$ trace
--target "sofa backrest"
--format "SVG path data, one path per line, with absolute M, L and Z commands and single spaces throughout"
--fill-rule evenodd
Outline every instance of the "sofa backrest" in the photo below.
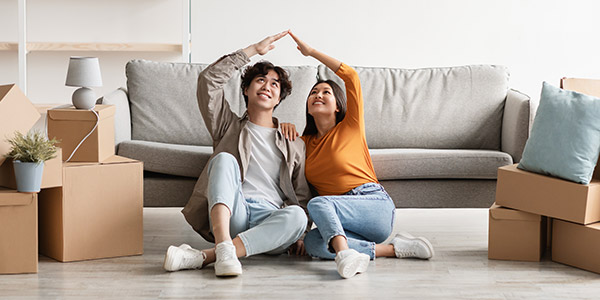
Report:
M 505 67 L 490 65 L 474 65 L 444 68 L 406 69 L 354 67 L 358 72 L 363 90 L 367 141 L 370 148 L 491 149 L 499 151 L 502 116 L 508 88 L 509 73 Z M 132 139 L 177 144 L 212 146 L 212 140 L 204 124 L 197 105 L 196 92 L 198 74 L 205 68 L 207 64 L 170 63 L 133 60 L 126 65 L 127 82 L 131 111 Z M 310 89 L 318 78 L 335 80 L 344 88 L 340 78 L 324 66 L 308 66 L 283 67 L 290 75 L 293 87 L 292 92 L 276 109 L 274 114 L 281 121 L 294 123 L 301 134 L 305 124 L 305 102 Z M 240 116 L 246 109 L 240 87 L 241 81 L 240 72 L 235 73 L 224 89 L 233 111 Z
M 416 69 L 354 67 L 360 77 L 364 100 L 367 142 L 370 148 L 425 148 L 448 149 L 500 149 L 501 127 L 505 99 L 508 91 L 509 73 L 505 67 L 490 65 L 472 65 L 456 67 Z M 317 68 L 320 79 L 333 79 L 344 89 L 343 81 L 326 67 L 321 65 Z
M 132 139 L 177 144 L 191 145 L 212 146 L 212 139 L 207 130 L 198 108 L 196 95 L 198 75 L 208 64 L 169 63 L 140 60 L 132 60 L 126 64 L 127 85 L 131 111 L 132 133 Z M 284 67 L 292 81 L 292 93 L 276 108 L 274 115 L 282 121 L 295 123 L 299 128 L 304 128 L 305 118 L 304 104 L 309 90 L 316 81 L 318 68 L 309 66 L 298 67 Z M 232 77 L 225 87 L 225 92 L 231 108 L 236 114 L 241 115 L 246 109 L 243 96 L 241 92 L 241 75 L 239 70 Z

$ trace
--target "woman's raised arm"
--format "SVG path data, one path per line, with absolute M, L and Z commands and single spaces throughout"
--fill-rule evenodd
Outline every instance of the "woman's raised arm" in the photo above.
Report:
M 311 47 L 307 44 L 301 40 L 294 34 L 290 31 L 288 31 L 289 35 L 293 38 L 297 45 L 297 49 L 305 56 L 310 56 L 318 60 L 332 70 L 332 71 L 337 72 L 341 65 L 341 61 L 327 55 Z

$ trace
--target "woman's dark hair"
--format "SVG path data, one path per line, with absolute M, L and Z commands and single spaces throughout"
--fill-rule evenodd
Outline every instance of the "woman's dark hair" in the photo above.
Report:
M 263 76 L 267 75 L 270 70 L 274 71 L 278 74 L 280 87 L 280 103 L 291 93 L 292 89 L 292 84 L 286 71 L 280 67 L 275 66 L 271 63 L 267 61 L 261 61 L 251 66 L 248 66 L 244 71 L 241 77 L 242 81 L 241 86 L 243 92 L 249 87 L 253 79 L 259 76 Z M 243 93 L 244 99 L 247 108 L 248 102 L 248 96 Z M 278 104 L 273 108 L 275 109 L 279 104 Z
M 336 125 L 344 119 L 346 112 L 347 108 L 346 103 L 346 96 L 341 88 L 338 84 L 331 80 L 319 80 L 311 89 L 309 92 L 309 98 L 310 96 L 310 92 L 318 85 L 322 83 L 328 84 L 331 88 L 334 96 L 336 100 L 336 106 L 339 111 L 336 114 Z M 306 125 L 302 135 L 316 135 L 318 132 L 313 116 L 308 113 L 308 102 L 307 100 L 306 109 Z

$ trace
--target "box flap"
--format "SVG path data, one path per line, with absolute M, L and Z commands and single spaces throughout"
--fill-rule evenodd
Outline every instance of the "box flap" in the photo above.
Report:
M 5 206 L 26 206 L 31 204 L 35 199 L 37 194 L 33 193 L 21 193 L 14 190 L 0 189 L 0 207 Z
M 4 154 L 8 153 L 11 145 L 5 140 L 13 136 L 15 131 L 18 131 L 25 134 L 30 130 L 40 117 L 40 115 L 34 106 L 15 84 L 5 85 L 0 86 L 0 164 L 2 164 L 5 160 Z
M 8 85 L 4 85 L 0 86 L 0 99 L 3 99 L 6 95 L 15 85 L 16 84 L 12 84 Z
M 81 121 L 96 121 L 96 116 L 89 110 L 81 109 L 77 109 L 72 106 L 68 108 L 53 109 L 47 110 L 48 118 L 54 120 Z M 100 120 L 104 119 L 108 117 L 114 116 L 116 109 L 114 105 L 96 105 L 94 109 L 98 114 Z
M 141 161 L 136 160 L 116 155 L 114 155 L 101 162 L 72 162 L 64 163 L 63 166 L 66 167 L 74 167 L 83 166 L 96 165 L 103 164 L 101 165 L 110 164 L 131 163 L 141 163 Z
M 509 220 L 530 221 L 541 221 L 541 216 L 539 215 L 521 211 L 500 206 L 494 203 L 489 209 L 490 217 L 496 220 Z

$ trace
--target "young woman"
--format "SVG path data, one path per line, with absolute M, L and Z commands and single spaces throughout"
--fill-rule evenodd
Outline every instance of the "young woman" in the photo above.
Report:
M 327 55 L 315 50 L 289 31 L 290 36 L 294 39 L 301 54 L 313 57 L 335 72 L 345 82 L 346 96 L 336 83 L 330 80 L 318 82 L 310 91 L 306 105 L 307 124 L 302 137 L 306 145 L 306 178 L 317 191 L 320 196 L 313 198 L 308 205 L 309 215 L 317 226 L 304 237 L 304 245 L 307 253 L 312 256 L 327 259 L 335 259 L 338 272 L 344 279 L 366 271 L 370 259 L 377 257 L 414 257 L 428 260 L 434 254 L 433 248 L 429 241 L 421 237 L 416 238 L 406 234 L 400 234 L 394 237 L 391 244 L 380 244 L 392 233 L 394 218 L 395 206 L 392 200 L 378 181 L 375 174 L 366 141 L 362 92 L 358 75 L 354 69 Z M 294 140 L 296 134 L 290 125 L 284 125 L 284 132 Z

